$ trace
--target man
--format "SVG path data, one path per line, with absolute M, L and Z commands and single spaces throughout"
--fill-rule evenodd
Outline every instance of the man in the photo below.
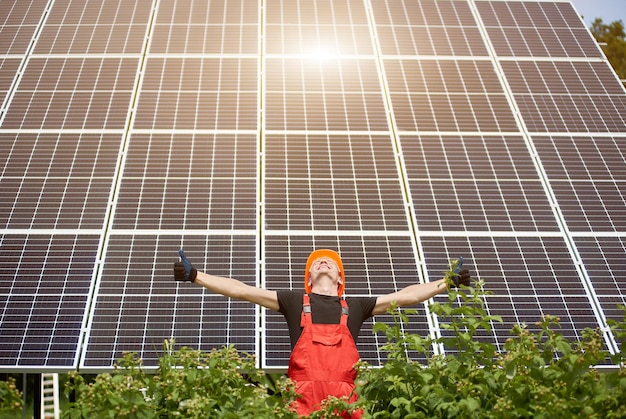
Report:
M 329 396 L 347 397 L 351 403 L 359 397 L 354 393 L 356 373 L 354 366 L 360 357 L 355 345 L 362 323 L 371 316 L 385 313 L 394 302 L 399 306 L 415 305 L 447 290 L 445 278 L 433 282 L 411 285 L 397 292 L 377 297 L 362 297 L 342 298 L 345 287 L 345 275 L 341 258 L 335 251 L 327 249 L 314 250 L 308 258 L 304 274 L 304 291 L 276 291 L 250 286 L 236 279 L 220 277 L 197 271 L 181 250 L 179 252 L 181 260 L 174 265 L 175 280 L 193 282 L 224 296 L 251 302 L 282 313 L 288 324 L 292 349 L 287 375 L 296 383 L 296 392 L 302 397 L 297 400 L 295 408 L 298 414 L 307 415 L 320 408 L 320 403 Z M 470 275 L 468 269 L 460 269 L 453 278 L 455 286 L 470 284 Z M 361 417 L 359 412 L 352 417 Z

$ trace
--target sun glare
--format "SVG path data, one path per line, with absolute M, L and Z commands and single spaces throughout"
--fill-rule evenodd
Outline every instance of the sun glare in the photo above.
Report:
M 336 56 L 336 53 L 326 48 L 318 48 L 310 51 L 308 53 L 304 53 L 303 56 L 306 59 L 321 62 L 326 61 L 332 59 Z

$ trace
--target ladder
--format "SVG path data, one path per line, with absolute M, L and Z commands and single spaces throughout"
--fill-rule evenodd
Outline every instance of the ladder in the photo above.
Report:
M 58 373 L 41 373 L 41 419 L 59 419 L 60 415 L 59 400 L 59 392 Z

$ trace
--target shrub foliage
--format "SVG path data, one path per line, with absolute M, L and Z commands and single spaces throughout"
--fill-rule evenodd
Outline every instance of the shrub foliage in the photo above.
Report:
M 183 348 L 177 351 L 173 350 L 174 341 L 166 341 L 158 370 L 154 375 L 146 374 L 138 357 L 133 353 L 127 354 L 111 374 L 99 374 L 93 383 L 87 383 L 79 373 L 72 373 L 70 379 L 73 384 L 66 385 L 66 392 L 76 392 L 79 398 L 62 413 L 65 418 L 192 418 L 242 418 L 292 418 L 297 417 L 288 408 L 295 395 L 287 380 L 283 378 L 275 381 L 268 379 L 262 370 L 255 369 L 254 359 L 250 356 L 239 352 L 231 346 L 209 352 Z
M 600 330 L 584 329 L 579 341 L 571 342 L 559 333 L 559 319 L 549 315 L 539 321 L 533 331 L 524 324 L 515 325 L 501 351 L 489 340 L 484 339 L 494 324 L 502 321 L 498 316 L 488 315 L 484 305 L 486 293 L 480 280 L 471 286 L 449 291 L 447 301 L 429 305 L 440 324 L 441 336 L 425 336 L 403 333 L 403 325 L 416 315 L 415 310 L 392 308 L 390 312 L 394 319 L 392 324 L 375 323 L 374 332 L 386 334 L 388 343 L 380 349 L 388 353 L 388 360 L 380 367 L 374 368 L 363 362 L 358 364 L 357 388 L 359 401 L 350 405 L 343 399 L 329 398 L 321 410 L 313 414 L 312 418 L 337 417 L 338 413 L 360 409 L 366 418 L 626 418 L 626 369 L 624 365 L 624 342 L 626 338 L 626 308 L 622 307 L 625 317 L 623 321 L 609 321 L 613 334 L 622 345 L 619 354 L 608 354 Z M 64 418 L 163 418 L 186 417 L 223 418 L 296 418 L 289 407 L 296 397 L 290 381 L 282 375 L 268 375 L 257 369 L 253 358 L 230 347 L 206 352 L 185 348 L 174 350 L 174 341 L 166 341 L 156 374 L 147 374 L 136 354 L 126 354 L 112 373 L 100 374 L 90 383 L 78 372 L 71 373 L 65 393 L 76 393 L 76 401 L 64 409 Z M 21 401 L 13 383 L 0 383 L 0 396 L 8 402 L 0 405 L 0 413 L 13 409 L 17 413 Z M 458 261 L 452 261 L 445 275 L 449 281 Z
M 8 377 L 7 381 L 0 381 L 0 418 L 16 417 L 17 413 L 20 412 L 23 406 L 22 393 L 18 390 L 14 377 Z
M 611 418 L 626 417 L 626 371 L 623 367 L 624 357 L 623 345 L 620 353 L 611 357 L 604 348 L 604 340 L 599 330 L 584 329 L 581 341 L 570 342 L 558 332 L 559 318 L 547 316 L 537 323 L 538 332 L 533 333 L 523 324 L 514 326 L 502 352 L 497 352 L 495 344 L 481 341 L 478 332 L 490 332 L 493 322 L 502 322 L 499 317 L 488 315 L 484 307 L 483 283 L 477 280 L 472 287 L 449 291 L 447 303 L 433 303 L 430 310 L 438 316 L 443 335 L 439 337 L 400 334 L 400 323 L 409 321 L 410 311 L 392 310 L 397 319 L 393 325 L 375 325 L 375 329 L 386 333 L 389 343 L 384 347 L 389 353 L 389 360 L 380 368 L 370 368 L 364 364 L 360 366 L 359 383 L 360 405 L 374 418 L 450 418 L 454 417 L 479 418 Z M 625 322 L 610 321 L 611 326 L 617 338 L 623 343 Z M 407 359 L 407 351 L 420 353 L 427 360 L 425 365 Z M 432 347 L 442 344 L 446 347 L 447 356 L 433 354 Z M 602 371 L 594 367 L 609 362 L 622 367 Z

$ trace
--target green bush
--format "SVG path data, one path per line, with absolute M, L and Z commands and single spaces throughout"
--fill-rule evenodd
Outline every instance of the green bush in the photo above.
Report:
M 559 319 L 548 315 L 538 323 L 539 331 L 533 334 L 523 325 L 516 325 L 511 332 L 513 336 L 506 341 L 503 353 L 498 353 L 494 344 L 479 340 L 478 331 L 491 331 L 492 322 L 501 322 L 500 317 L 487 315 L 483 303 L 483 284 L 479 281 L 472 287 L 449 291 L 447 303 L 433 303 L 430 308 L 439 318 L 443 336 L 435 338 L 401 334 L 401 324 L 408 321 L 413 311 L 392 309 L 395 320 L 393 325 L 375 324 L 375 330 L 385 332 L 389 342 L 385 347 L 389 354 L 389 361 L 380 368 L 370 368 L 363 363 L 359 368 L 359 406 L 366 410 L 366 416 L 377 418 L 449 418 L 453 417 L 480 418 L 611 418 L 626 417 L 626 374 L 624 368 L 600 372 L 593 367 L 606 361 L 610 356 L 603 348 L 602 334 L 597 330 L 585 329 L 580 342 L 570 342 L 558 333 Z M 611 322 L 611 326 L 618 339 L 623 341 L 626 322 Z M 428 360 L 425 365 L 409 360 L 407 351 L 418 352 Z M 442 343 L 449 355 L 433 355 L 432 347 Z M 622 365 L 624 358 L 623 346 L 622 352 L 611 359 L 615 364 Z M 456 261 L 445 276 L 450 277 Z
M 359 401 L 350 406 L 344 399 L 329 398 L 321 411 L 313 413 L 311 418 L 336 417 L 338 412 L 360 409 L 366 418 L 614 418 L 626 417 L 626 374 L 623 343 L 620 353 L 611 356 L 605 349 L 601 333 L 597 330 L 584 329 L 580 342 L 570 342 L 558 332 L 559 319 L 548 315 L 537 324 L 537 332 L 532 332 L 524 325 L 515 325 L 501 353 L 493 343 L 480 338 L 502 319 L 489 315 L 485 311 L 483 283 L 477 280 L 472 286 L 449 291 L 447 302 L 431 304 L 430 309 L 439 319 L 441 336 L 424 336 L 403 333 L 403 326 L 416 311 L 393 308 L 389 311 L 395 320 L 391 325 L 376 323 L 373 330 L 385 333 L 388 343 L 380 349 L 388 352 L 388 361 L 379 368 L 372 368 L 363 362 L 358 365 L 357 386 Z M 64 410 L 64 418 L 110 417 L 129 418 L 212 417 L 296 418 L 289 408 L 295 397 L 290 381 L 282 375 L 273 380 L 254 367 L 254 359 L 229 347 L 207 353 L 187 348 L 173 351 L 173 342 L 167 341 L 156 375 L 147 375 L 135 354 L 127 354 L 112 373 L 98 375 L 93 383 L 87 383 L 78 372 L 71 375 L 66 392 L 76 391 L 77 401 Z M 623 306 L 625 321 L 608 323 L 619 342 L 624 342 L 626 335 L 626 310 Z M 594 368 L 610 359 L 618 367 L 601 370 Z M 446 275 L 448 281 L 458 261 L 453 261 Z M 433 350 L 444 346 L 446 355 Z M 417 353 L 422 362 L 412 360 Z
M 15 379 L 11 377 L 8 377 L 7 381 L 0 381 L 0 418 L 17 417 L 18 418 L 23 406 L 22 393 L 17 389 Z
M 165 354 L 160 359 L 160 365 L 155 375 L 146 375 L 140 359 L 133 353 L 127 354 L 113 372 L 98 375 L 93 383 L 87 383 L 79 373 L 73 373 L 70 378 L 70 385 L 66 386 L 66 393 L 75 392 L 78 396 L 76 402 L 63 412 L 64 418 L 169 418 L 173 417 L 232 418 L 296 418 L 295 414 L 288 409 L 295 396 L 286 378 L 275 381 L 267 379 L 263 371 L 255 369 L 254 359 L 249 355 L 238 353 L 232 346 L 208 352 L 183 348 L 177 351 L 173 350 L 174 341 L 165 341 Z

